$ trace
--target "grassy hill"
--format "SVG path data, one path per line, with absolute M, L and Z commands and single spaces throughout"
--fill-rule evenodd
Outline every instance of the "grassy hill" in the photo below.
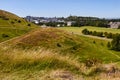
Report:
M 109 73 L 109 69 L 108 72 L 105 66 L 106 64 L 109 68 L 112 65 L 119 66 L 120 59 L 120 55 L 119 52 L 112 51 L 107 49 L 106 45 L 108 41 L 91 38 L 81 36 L 72 34 L 62 30 L 53 28 L 39 28 L 41 29 L 37 29 L 30 31 L 30 32 L 15 39 L 13 39 L 3 44 L 0 44 L 0 56 L 0 71 L 1 69 L 0 75 L 1 73 L 0 78 L 3 79 L 14 79 L 18 80 L 29 79 L 49 80 L 66 79 L 73 79 L 71 78 L 78 80 L 83 79 L 83 78 L 87 80 L 104 79 L 109 79 L 109 76 L 101 76 L 104 75 L 108 75 Z M 113 73 L 111 74 L 111 78 L 116 79 L 114 78 L 119 78 L 119 67 L 115 68 L 117 75 Z M 6 78 L 5 74 L 6 75 L 8 76 Z M 113 62 L 112 63 L 112 64 L 109 63 Z
M 119 52 L 112 51 L 107 49 L 106 45 L 108 41 L 102 40 L 89 38 L 77 35 L 71 34 L 61 30 L 52 28 L 41 28 L 32 31 L 22 36 L 15 39 L 13 39 L 3 44 L 0 44 L 1 45 L 0 50 L 0 56 L 1 54 L 0 61 L 0 68 L 1 72 L 0 73 L 2 74 L 0 77 L 2 79 L 14 79 L 18 80 L 25 79 L 42 79 L 49 80 L 54 79 L 52 80 L 59 79 L 69 79 L 73 78 L 78 80 L 83 78 L 91 80 L 102 78 L 107 79 L 110 77 L 101 77 L 101 75 L 107 75 L 109 71 L 107 73 L 105 66 L 106 65 L 108 66 L 115 65 L 119 66 L 120 58 L 120 56 Z M 115 78 L 118 78 L 119 73 L 118 71 L 116 76 L 115 74 Z M 112 79 L 114 74 L 114 72 L 111 77 Z M 60 77 L 63 76 L 68 76 L 67 78 L 65 77 Z M 118 70 L 119 67 L 114 69 Z M 7 77 L 3 75 L 7 75 L 9 77 Z M 60 73 L 57 75 L 55 74 Z M 96 41 L 95 42 L 95 43 L 92 42 Z M 113 62 L 112 63 L 112 64 L 109 63 Z M 59 77 L 54 77 L 57 76 Z
M 82 36 L 76 35 L 69 33 L 66 32 L 58 29 L 50 28 L 45 28 L 43 29 L 39 29 L 29 32 L 29 33 L 11 41 L 12 45 L 13 44 L 17 47 L 24 49 L 28 49 L 42 47 L 47 49 L 51 49 L 51 50 L 62 54 L 65 55 L 69 54 L 69 55 L 73 56 L 78 57 L 78 58 L 80 62 L 84 62 L 85 60 L 90 58 L 91 59 L 95 58 L 96 59 L 100 60 L 105 63 L 108 62 L 108 63 L 111 62 L 119 62 L 120 60 L 120 56 L 119 52 L 116 52 L 108 49 L 107 46 L 108 41 L 97 39 L 84 37 Z
M 5 41 L 3 40 L 7 40 L 14 37 L 19 36 L 26 33 L 27 32 L 33 28 L 34 28 L 37 26 L 33 24 L 28 22 L 22 18 L 17 16 L 17 15 L 11 13 L 3 10 L 0 10 L 0 42 Z
M 63 31 L 65 28 L 62 28 L 63 30 L 52 28 L 36 28 L 36 25 L 33 24 L 28 22 L 21 18 L 11 13 L 1 10 L 0 11 L 0 42 L 3 42 L 1 43 L 0 44 L 0 79 L 3 80 L 64 80 L 62 79 L 69 80 L 79 80 L 83 79 L 88 80 L 103 79 L 107 79 L 111 78 L 112 79 L 119 78 L 120 73 L 119 68 L 120 56 L 119 52 L 112 51 L 107 49 L 106 45 L 108 41 L 85 37 L 78 35 L 73 34 L 70 32 L 77 32 L 78 27 L 76 31 L 70 28 L 66 28 L 66 29 L 67 30 Z M 115 68 L 116 72 L 116 73 L 112 72 L 111 76 L 109 78 L 109 72 L 114 70 Z M 106 69 L 106 65 L 108 66 Z
M 116 33 L 120 33 L 120 30 L 118 29 L 103 28 L 95 27 L 86 26 L 84 27 L 64 27 L 58 28 L 58 29 L 66 31 L 73 34 L 76 33 L 74 34 L 78 34 L 81 39 L 81 41 L 84 41 L 84 49 L 80 49 L 82 50 L 79 52 L 84 53 L 81 55 L 83 60 L 83 54 L 89 55 L 87 56 L 91 55 L 93 57 L 97 57 L 98 58 L 99 57 L 106 61 L 109 61 L 112 60 L 110 61 L 118 59 L 118 63 L 120 59 L 120 55 L 119 52 L 111 51 L 113 50 L 108 50 L 107 45 L 107 43 L 111 40 L 105 39 L 103 39 L 95 37 L 83 36 L 82 34 L 82 30 L 86 28 L 91 31 L 105 32 Z M 111 55 L 111 59 L 109 59 L 107 60 L 108 57 L 110 58 Z M 107 58 L 104 57 L 106 57 L 107 55 Z M 115 56 L 112 56 L 113 55 Z

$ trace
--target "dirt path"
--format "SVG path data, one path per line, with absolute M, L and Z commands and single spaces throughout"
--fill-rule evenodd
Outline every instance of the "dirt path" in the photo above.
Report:
M 100 37 L 88 35 L 86 35 L 78 33 L 72 32 L 72 34 L 76 34 L 82 36 L 93 38 L 98 39 L 110 41 L 112 41 L 112 39 L 108 39 L 104 37 Z
M 15 37 L 5 41 L 1 42 L 0 41 L 0 45 L 1 45 L 10 41 L 16 39 L 20 37 L 20 36 L 16 37 Z

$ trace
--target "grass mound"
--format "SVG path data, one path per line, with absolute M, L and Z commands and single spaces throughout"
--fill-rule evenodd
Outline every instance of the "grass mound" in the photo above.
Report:
M 77 36 L 64 32 L 64 31 L 52 28 L 43 28 L 45 29 L 40 29 L 32 31 L 29 33 L 17 39 L 12 41 L 13 43 L 20 47 L 24 48 L 28 48 L 39 47 L 39 46 L 43 47 L 47 49 L 52 49 L 56 51 L 67 51 L 71 52 L 70 51 L 75 50 L 79 49 L 82 43 L 81 44 L 80 38 L 77 37 Z M 67 49 L 72 49 L 69 51 L 70 50 Z

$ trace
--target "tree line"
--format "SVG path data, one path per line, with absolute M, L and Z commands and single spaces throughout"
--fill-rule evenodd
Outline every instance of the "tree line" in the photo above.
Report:
M 120 34 L 116 33 L 116 34 L 106 32 L 102 32 L 92 31 L 87 30 L 89 29 L 86 29 L 82 30 L 82 33 L 86 35 L 89 35 L 101 37 L 105 37 L 113 40 L 110 42 L 108 42 L 107 46 L 108 48 L 116 51 L 120 51 Z

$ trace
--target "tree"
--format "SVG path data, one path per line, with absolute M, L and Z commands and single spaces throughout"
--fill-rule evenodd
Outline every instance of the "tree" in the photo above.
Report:
M 90 34 L 88 33 L 90 32 L 86 29 L 82 30 L 82 33 L 86 35 Z
M 116 34 L 113 39 L 111 43 L 111 45 L 113 50 L 120 51 L 120 34 Z
M 110 50 L 111 48 L 111 43 L 109 42 L 108 41 L 107 46 Z

